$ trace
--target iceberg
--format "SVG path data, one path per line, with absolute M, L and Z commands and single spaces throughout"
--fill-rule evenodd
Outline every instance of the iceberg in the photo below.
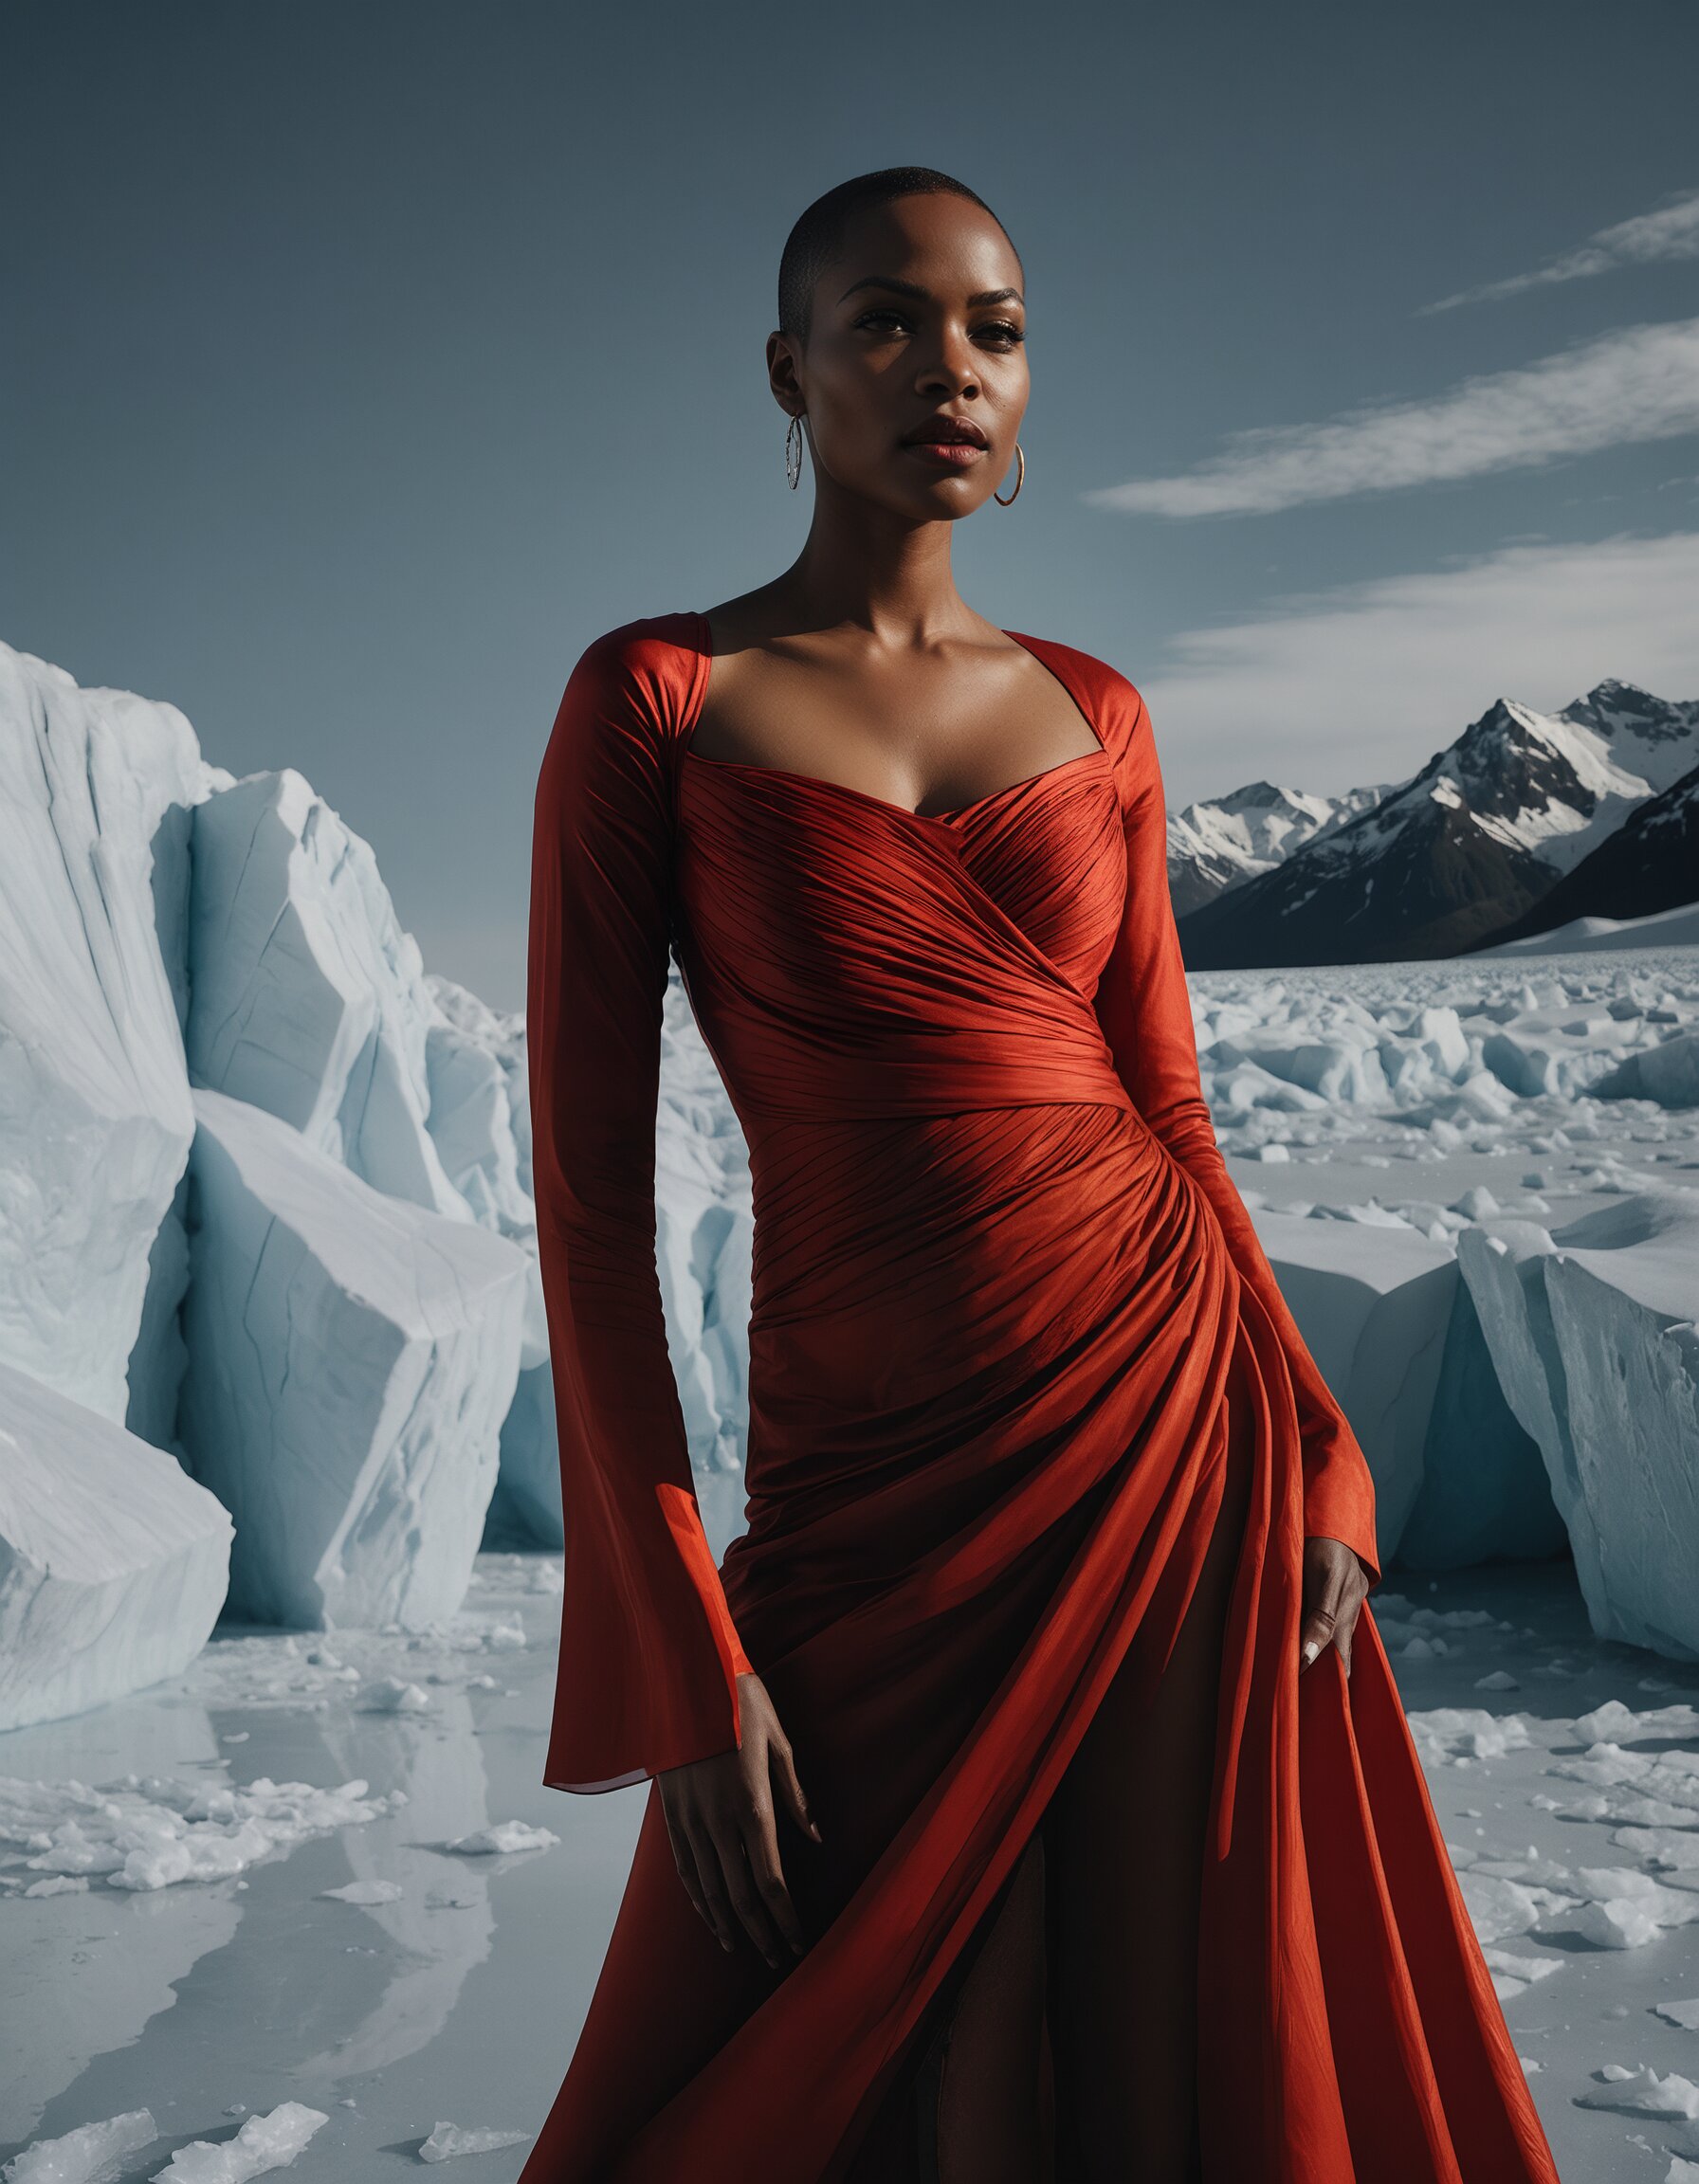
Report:
M 288 1121 L 308 1143 L 383 1193 L 469 1223 L 472 1210 L 449 1179 L 429 1129 L 429 1034 L 435 1010 L 415 940 L 400 927 L 372 851 L 293 769 L 245 776 L 194 812 L 189 967 L 192 1002 L 185 1033 L 192 1080 Z
M 130 1399 L 125 1367 L 141 1325 L 152 1247 L 181 1179 L 193 1133 L 180 1025 L 184 996 L 158 937 L 179 923 L 189 892 L 190 809 L 228 776 L 203 763 L 192 729 L 178 709 L 117 690 L 80 687 L 63 669 L 0 644 L 0 807 L 5 812 L 5 856 L 0 858 L 0 1174 L 5 1180 L 5 1233 L 0 1245 L 0 1358 L 101 1417 L 123 1424 Z
M 496 1480 L 500 1428 L 516 1388 L 532 1262 L 521 1247 L 474 1224 L 379 1192 L 270 1113 L 214 1090 L 197 1087 L 190 1201 L 191 1281 L 183 1313 L 189 1358 L 179 1422 L 193 1475 L 219 1496 L 237 1522 L 230 1569 L 232 1607 L 253 1620 L 309 1628 L 395 1623 L 415 1629 L 456 1611 L 466 1592 Z
M 216 1498 L 186 1474 L 175 1458 L 142 1442 L 119 1424 L 5 1363 L 0 1363 L 0 1731 L 73 1715 L 182 1672 L 206 1643 L 227 1596 L 232 1521 Z
M 478 1221 L 524 1247 L 531 1261 L 517 1390 L 502 1427 L 498 1483 L 489 1517 L 491 1538 L 518 1537 L 558 1550 L 564 1541 L 555 1398 L 531 1187 L 531 1142 L 528 1069 L 522 1012 L 497 1011 L 450 980 L 428 973 L 425 980 L 436 1012 L 427 1037 L 429 1126 L 448 1175 Z
M 1530 1223 L 1507 1223 L 1495 1234 L 1469 1231 L 1459 1241 L 1459 1259 L 1509 1405 L 1541 1450 L 1573 1548 L 1580 1581 L 1595 1632 L 1688 1660 L 1699 1655 L 1699 1191 L 1672 1188 L 1633 1193 L 1552 1233 Z

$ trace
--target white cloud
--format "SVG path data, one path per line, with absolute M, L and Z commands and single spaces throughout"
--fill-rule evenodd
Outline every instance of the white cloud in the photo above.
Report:
M 1699 531 L 1649 538 L 1614 537 L 1593 545 L 1519 544 L 1438 571 L 1388 577 L 1288 601 L 1263 618 L 1177 635 L 1162 664 L 1144 674 L 1126 664 L 1150 707 L 1171 807 L 1262 777 L 1321 792 L 1407 777 L 1502 695 L 1553 711 L 1613 674 L 1671 699 L 1699 698 Z
M 1087 492 L 1083 498 L 1105 507 L 1174 517 L 1266 512 L 1377 490 L 1455 480 L 1537 464 L 1610 446 L 1653 441 L 1699 429 L 1699 323 L 1698 319 L 1617 330 L 1525 367 L 1474 377 L 1430 400 L 1365 408 L 1319 424 L 1249 430 L 1231 435 L 1226 451 L 1178 478 L 1141 480 Z
M 1533 271 L 1472 287 L 1421 307 L 1416 316 L 1432 315 L 1473 301 L 1504 299 L 1532 288 L 1593 277 L 1625 265 L 1699 257 L 1699 191 L 1672 197 L 1657 209 L 1599 230 L 1586 242 Z

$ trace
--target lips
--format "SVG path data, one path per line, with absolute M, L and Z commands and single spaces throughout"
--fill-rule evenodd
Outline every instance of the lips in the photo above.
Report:
M 913 446 L 960 446 L 985 450 L 990 445 L 983 430 L 970 420 L 940 414 L 904 435 L 904 444 Z

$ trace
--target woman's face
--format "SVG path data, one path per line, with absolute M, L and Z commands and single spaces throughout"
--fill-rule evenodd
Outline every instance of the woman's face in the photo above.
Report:
M 996 220 L 967 199 L 942 192 L 906 196 L 859 215 L 847 230 L 841 251 L 816 281 L 809 336 L 799 355 L 782 336 L 772 337 L 768 352 L 775 391 L 789 410 L 801 407 L 822 490 L 830 484 L 916 522 L 958 518 L 976 510 L 1014 469 L 1015 441 L 1030 392 L 1019 262 Z M 941 412 L 977 427 L 985 444 L 948 450 L 916 440 Z

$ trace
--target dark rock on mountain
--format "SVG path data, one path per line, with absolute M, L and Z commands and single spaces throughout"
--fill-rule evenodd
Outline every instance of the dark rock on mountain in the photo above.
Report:
M 1280 864 L 1180 917 L 1179 931 L 1188 968 L 1201 970 L 1423 958 L 1464 952 L 1504 936 L 1637 809 L 1688 773 L 1699 758 L 1699 702 L 1675 704 L 1609 680 L 1554 716 L 1502 699 L 1410 780 L 1343 825 L 1303 845 Z
M 1640 806 L 1617 829 L 1511 925 L 1490 937 L 1493 944 L 1543 933 L 1583 917 L 1635 919 L 1699 901 L 1699 769 L 1698 765 L 1667 791 Z

